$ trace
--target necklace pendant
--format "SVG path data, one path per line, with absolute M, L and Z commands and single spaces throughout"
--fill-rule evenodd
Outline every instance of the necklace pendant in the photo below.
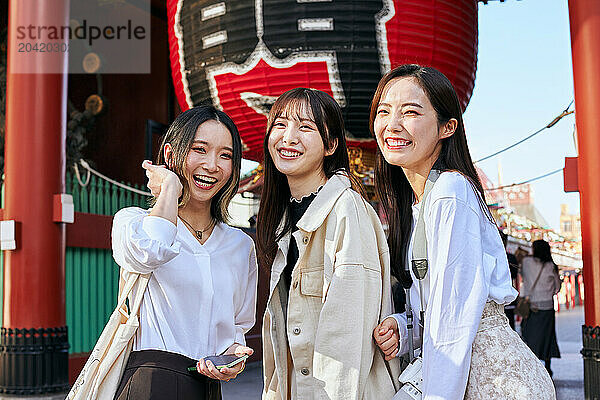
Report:
M 201 240 L 202 238 L 202 231 L 196 231 L 196 234 L 197 238 Z

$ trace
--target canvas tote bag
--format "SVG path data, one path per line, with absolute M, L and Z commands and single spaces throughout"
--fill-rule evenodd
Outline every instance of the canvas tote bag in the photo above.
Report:
M 81 372 L 67 397 L 68 400 L 80 400 L 113 399 L 132 348 L 134 336 L 139 326 L 138 312 L 151 274 L 138 274 L 121 270 L 121 276 L 120 280 L 118 302 Z M 126 301 L 129 296 L 129 309 Z

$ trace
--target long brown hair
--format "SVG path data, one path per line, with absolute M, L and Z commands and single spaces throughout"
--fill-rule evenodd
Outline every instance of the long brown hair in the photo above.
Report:
M 242 151 L 241 139 L 235 123 L 228 115 L 212 106 L 203 105 L 192 108 L 178 115 L 169 127 L 162 140 L 156 161 L 157 165 L 167 164 L 164 155 L 164 147 L 168 143 L 172 146 L 173 152 L 170 168 L 179 178 L 183 186 L 182 195 L 179 201 L 179 208 L 183 207 L 189 200 L 190 194 L 189 181 L 193 178 L 185 174 L 185 162 L 192 146 L 198 127 L 207 121 L 212 120 L 222 123 L 228 130 L 232 137 L 233 150 L 232 155 L 232 174 L 227 182 L 215 195 L 211 201 L 210 211 L 212 218 L 219 222 L 227 222 L 229 218 L 228 209 L 229 204 L 235 195 L 239 186 Z M 151 206 L 155 203 L 156 197 L 151 200 Z
M 262 190 L 260 206 L 257 219 L 257 246 L 258 258 L 261 266 L 270 271 L 273 262 L 277 251 L 277 242 L 293 228 L 289 214 L 290 198 L 291 194 L 286 176 L 277 169 L 270 154 L 268 147 L 268 140 L 275 120 L 283 115 L 289 118 L 296 117 L 300 120 L 302 111 L 306 110 L 311 112 L 315 124 L 321 136 L 324 147 L 328 151 L 337 140 L 337 147 L 334 153 L 323 158 L 323 172 L 328 179 L 337 173 L 344 173 L 350 178 L 353 188 L 362 194 L 362 187 L 360 182 L 350 171 L 348 154 L 345 137 L 344 123 L 341 108 L 332 97 L 321 91 L 305 88 L 295 88 L 284 93 L 276 100 L 271 109 L 268 117 L 266 134 L 263 142 L 264 156 L 264 180 Z M 278 229 L 283 220 L 283 229 Z
M 436 69 L 413 64 L 406 64 L 398 67 L 384 75 L 379 83 L 371 104 L 369 127 L 374 136 L 374 123 L 378 106 L 385 88 L 393 79 L 407 77 L 414 78 L 422 88 L 436 112 L 439 127 L 454 119 L 458 122 L 456 130 L 450 137 L 442 139 L 442 150 L 433 168 L 443 171 L 457 171 L 468 179 L 478 196 L 481 208 L 492 224 L 496 224 L 485 202 L 484 190 L 472 161 L 468 148 L 460 104 L 454 88 L 446 76 Z M 405 265 L 413 219 L 411 206 L 415 200 L 414 192 L 401 167 L 387 163 L 378 146 L 375 173 L 376 191 L 381 201 L 388 220 L 389 231 L 388 242 L 390 250 L 392 273 L 405 288 L 409 288 L 412 283 L 411 275 L 405 271 Z

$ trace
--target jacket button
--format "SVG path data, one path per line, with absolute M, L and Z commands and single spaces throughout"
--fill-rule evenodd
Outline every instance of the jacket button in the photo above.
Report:
M 302 374 L 306 376 L 307 375 L 309 375 L 309 371 L 308 368 L 302 368 L 301 371 Z
M 295 335 L 299 335 L 301 331 L 301 330 L 299 327 L 295 327 L 293 330 L 293 332 Z
M 298 281 L 295 281 L 293 284 L 293 288 L 296 289 L 298 285 Z
M 305 244 L 307 244 L 309 240 L 308 236 L 304 236 L 303 239 L 303 244 L 307 245 Z

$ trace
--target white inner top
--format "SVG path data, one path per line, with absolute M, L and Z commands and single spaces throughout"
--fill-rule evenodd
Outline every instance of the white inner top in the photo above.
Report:
M 200 244 L 180 219 L 176 225 L 165 219 L 148 215 L 148 211 L 140 208 L 130 207 L 119 211 L 114 218 L 112 234 L 113 257 L 118 264 L 127 271 L 146 273 L 152 272 L 140 309 L 140 325 L 134 341 L 134 350 L 156 349 L 177 353 L 195 359 L 222 353 L 235 342 L 245 344 L 244 334 L 255 324 L 257 280 L 257 268 L 255 250 L 252 239 L 240 230 L 219 222 L 204 245 Z
M 472 344 L 479 325 L 481 315 L 486 301 L 494 301 L 500 304 L 508 304 L 516 298 L 518 292 L 512 287 L 506 253 L 497 228 L 489 220 L 480 207 L 477 195 L 469 181 L 458 172 L 444 172 L 439 177 L 424 204 L 425 210 L 424 218 L 427 241 L 429 268 L 423 283 L 423 299 L 426 307 L 423 355 L 423 399 L 463 399 L 469 372 Z M 413 282 L 410 292 L 411 306 L 415 319 L 415 336 L 419 334 L 418 324 L 421 299 L 417 280 L 411 270 Z M 404 313 L 394 315 L 399 324 L 400 344 L 399 354 L 407 353 L 408 349 L 406 317 Z M 413 230 L 408 250 L 408 262 L 412 257 L 412 243 L 414 239 L 414 231 L 421 204 L 413 206 Z

